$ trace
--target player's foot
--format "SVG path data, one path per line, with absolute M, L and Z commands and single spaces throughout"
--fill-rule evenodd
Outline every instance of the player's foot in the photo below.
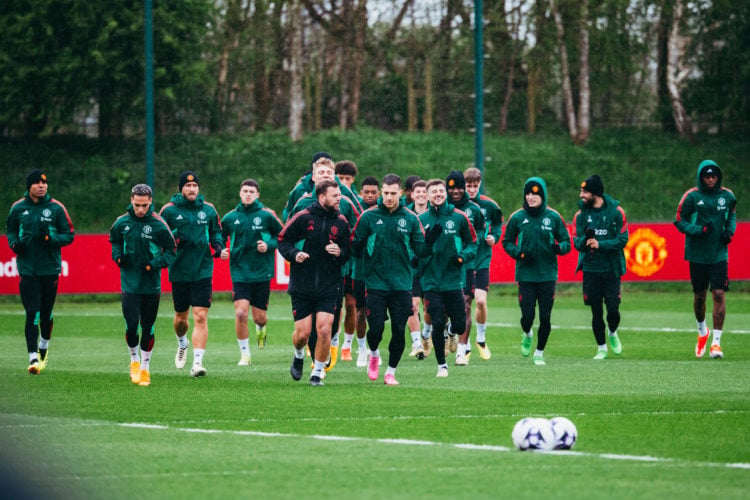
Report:
M 480 357 L 481 359 L 486 361 L 490 359 L 491 359 L 491 352 L 488 345 L 485 342 L 484 346 L 479 343 L 476 343 L 477 348 L 478 346 Z
M 207 370 L 201 365 L 203 364 L 194 364 L 191 369 L 190 371 L 190 375 L 195 378 L 205 376 L 207 372 Z
M 324 386 L 324 383 L 321 377 L 312 375 L 314 376 L 311 376 L 309 381 L 311 386 Z
M 39 374 L 41 370 L 39 361 L 37 359 L 33 359 L 32 361 L 31 359 L 28 369 L 28 373 L 34 375 L 35 375 Z
M 448 371 L 447 366 L 438 366 L 437 375 L 436 373 L 436 378 L 444 378 L 448 377 Z
M 342 348 L 341 353 L 341 360 L 344 361 L 352 361 L 351 348 Z
M 457 351 L 458 343 L 457 335 L 449 335 L 448 338 L 448 348 L 451 353 L 455 353 Z
M 379 373 L 379 366 L 380 356 L 370 356 L 368 366 L 368 376 L 370 380 L 377 380 Z
M 420 341 L 418 341 L 413 343 L 411 353 L 410 351 L 409 355 L 418 359 L 424 359 L 424 350 Z
M 710 357 L 715 359 L 718 358 L 723 359 L 723 353 L 720 346 L 721 345 L 715 344 L 711 346 L 710 351 Z
M 138 384 L 140 380 L 140 361 L 131 361 L 130 366 L 130 378 L 133 384 Z
M 247 354 L 243 354 L 242 356 L 241 354 L 241 358 L 237 364 L 239 366 L 247 366 L 251 364 L 251 355 Z
M 140 386 L 148 386 L 151 384 L 150 379 L 150 374 L 148 370 L 141 370 L 140 372 L 138 384 Z
M 356 366 L 359 367 L 366 367 L 368 363 L 368 354 L 365 348 L 360 348 L 358 352 L 358 358 L 357 356 Z
M 267 337 L 267 332 L 265 324 L 260 330 L 256 330 L 256 334 L 257 344 L 259 349 L 263 349 L 266 345 Z
M 541 366 L 546 365 L 546 363 L 543 357 L 543 355 L 534 355 L 532 359 L 533 359 L 533 361 L 534 365 Z
M 707 332 L 705 336 L 698 335 L 697 343 L 695 349 L 695 353 L 696 357 L 700 358 L 705 354 L 707 341 L 709 337 L 709 333 L 707 329 Z
M 300 380 L 302 377 L 304 363 L 304 359 L 294 357 L 290 369 L 290 373 L 293 379 L 296 381 Z
M 178 346 L 178 348 L 175 357 L 175 367 L 179 369 L 183 369 L 186 363 L 187 353 L 188 348 L 187 346 L 183 348 Z
M 608 355 L 608 351 L 604 350 L 598 350 L 597 354 L 592 358 L 595 360 L 602 360 L 607 359 Z
M 46 368 L 47 367 L 48 359 L 48 349 L 39 349 L 39 357 L 40 371 Z
M 615 333 L 610 335 L 609 336 L 609 341 L 612 352 L 616 355 L 620 355 L 622 352 L 622 345 L 618 335 Z
M 384 378 L 384 384 L 387 385 L 392 386 L 399 385 L 399 382 L 396 380 L 394 375 L 390 374 L 386 374 Z
M 433 348 L 432 338 L 430 337 L 429 336 L 426 340 L 423 336 L 421 343 L 422 342 L 423 353 L 425 358 L 429 355 Z
M 325 371 L 328 372 L 334 368 L 336 364 L 338 355 L 338 347 L 336 346 L 331 346 L 330 349 L 330 355 L 325 367 Z
M 532 338 L 524 334 L 522 334 L 521 352 L 524 357 L 528 357 L 531 352 Z
M 457 354 L 455 360 L 455 365 L 458 366 L 465 366 L 469 363 L 465 355 Z

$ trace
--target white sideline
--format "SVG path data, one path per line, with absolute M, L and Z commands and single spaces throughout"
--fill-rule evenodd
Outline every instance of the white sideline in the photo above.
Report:
M 133 423 L 119 423 L 118 426 L 156 430 L 172 430 L 180 432 L 225 434 L 269 438 L 302 438 L 326 441 L 350 441 L 368 442 L 394 445 L 417 446 L 443 446 L 458 449 L 492 452 L 510 452 L 515 450 L 506 446 L 480 445 L 465 443 L 447 443 L 396 438 L 370 438 L 330 435 L 314 435 L 275 433 L 256 431 L 240 431 L 192 428 L 172 427 L 160 425 Z M 688 460 L 646 456 L 605 453 L 591 453 L 585 452 L 556 450 L 558 451 L 534 452 L 546 455 L 557 455 L 600 458 L 606 460 L 616 460 L 640 462 L 687 464 L 691 466 L 714 467 L 719 467 L 750 470 L 750 463 L 693 462 Z

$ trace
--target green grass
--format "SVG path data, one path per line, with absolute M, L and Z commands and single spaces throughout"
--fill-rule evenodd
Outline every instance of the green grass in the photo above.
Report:
M 624 294 L 622 327 L 623 355 L 598 363 L 590 359 L 596 352 L 588 313 L 576 288 L 562 288 L 553 311 L 553 330 L 546 352 L 547 366 L 536 367 L 519 353 L 519 312 L 511 287 L 496 287 L 491 295 L 488 340 L 494 353 L 491 362 L 481 362 L 476 351 L 468 368 L 450 366 L 448 379 L 436 379 L 434 356 L 422 362 L 404 356 L 398 370 L 399 388 L 368 381 L 364 370 L 341 361 L 319 389 L 291 379 L 287 371 L 291 357 L 289 297 L 272 293 L 268 347 L 261 351 L 254 347 L 251 367 L 236 367 L 239 354 L 233 331 L 233 309 L 227 297 L 218 297 L 209 316 L 208 377 L 195 379 L 172 365 L 175 348 L 169 296 L 164 296 L 157 326 L 151 387 L 132 386 L 127 375 L 128 357 L 118 302 L 58 302 L 49 368 L 36 378 L 25 373 L 22 308 L 19 303 L 0 302 L 0 346 L 6 355 L 0 370 L 0 453 L 7 477 L 22 481 L 22 491 L 74 498 L 195 498 L 323 496 L 333 498 L 538 498 L 543 495 L 564 498 L 745 498 L 750 479 L 750 396 L 746 376 L 750 367 L 750 293 L 729 293 L 723 360 L 694 359 L 695 328 L 689 291 L 650 292 L 633 287 Z M 510 432 L 517 419 L 527 416 L 566 416 L 576 423 L 580 438 L 572 453 L 524 453 L 512 450 Z
M 750 205 L 742 201 L 750 197 L 750 177 L 742 170 L 750 151 L 750 140 L 701 136 L 698 146 L 652 130 L 624 129 L 597 129 L 586 146 L 573 146 L 566 133 L 485 135 L 484 149 L 486 157 L 484 180 L 485 193 L 497 200 L 506 215 L 521 206 L 523 182 L 532 175 L 544 177 L 549 189 L 549 203 L 569 221 L 576 210 L 580 182 L 595 172 L 602 176 L 607 191 L 621 201 L 631 221 L 672 221 L 682 193 L 695 185 L 698 162 L 708 157 L 717 161 L 724 171 L 726 185 L 732 189 L 739 200 L 737 216 L 741 221 L 750 219 Z M 415 174 L 425 178 L 445 178 L 451 169 L 463 170 L 474 164 L 474 137 L 467 133 L 391 133 L 365 128 L 354 131 L 329 130 L 308 135 L 300 143 L 292 143 L 282 130 L 235 136 L 179 136 L 158 138 L 156 146 L 155 171 L 155 205 L 158 210 L 176 190 L 180 172 L 194 168 L 201 178 L 201 191 L 222 215 L 236 206 L 240 181 L 250 176 L 260 181 L 262 202 L 280 214 L 289 192 L 308 167 L 314 151 L 328 150 L 336 160 L 351 159 L 359 166 L 358 184 L 368 174 L 381 179 L 385 173 Z M 50 181 L 50 194 L 65 203 L 79 233 L 104 233 L 128 204 L 130 186 L 145 181 L 144 146 L 139 140 L 94 140 L 75 137 L 53 137 L 40 140 L 0 139 L 0 174 L 8 186 L 0 192 L 0 206 L 7 207 L 24 193 L 26 173 L 37 164 L 46 168 Z

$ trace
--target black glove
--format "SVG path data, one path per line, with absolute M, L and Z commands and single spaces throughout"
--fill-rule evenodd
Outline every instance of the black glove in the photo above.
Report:
M 731 234 L 728 230 L 724 230 L 721 235 L 720 237 L 720 241 L 723 245 L 727 245 L 731 242 L 732 238 Z
M 594 229 L 589 227 L 587 227 L 584 232 L 585 232 L 585 234 L 586 240 L 590 239 L 595 238 L 596 234 Z
M 464 262 L 463 258 L 459 255 L 455 255 L 457 256 L 452 257 L 451 262 L 454 266 L 459 267 L 461 267 L 462 266 Z
M 121 268 L 124 268 L 128 266 L 129 260 L 128 256 L 125 254 L 121 254 L 116 260 L 117 265 Z
M 425 234 L 425 243 L 428 245 L 433 245 L 437 240 L 442 233 L 442 226 L 440 223 L 436 223 L 427 230 Z
M 176 248 L 178 250 L 184 250 L 192 246 L 192 243 L 187 239 L 186 239 L 179 237 L 175 238 Z
M 532 264 L 534 260 L 531 254 L 530 254 L 526 252 L 523 252 L 519 255 L 518 260 L 524 262 L 528 264 Z
M 552 248 L 555 254 L 560 255 L 561 255 L 562 251 L 561 247 L 560 247 L 559 243 L 556 242 L 552 244 Z
M 25 245 L 21 242 L 20 241 L 13 243 L 11 246 L 11 250 L 18 255 L 20 255 L 25 249 Z
M 707 236 L 713 233 L 714 232 L 714 228 L 712 224 L 707 224 L 702 227 L 702 235 Z
M 210 244 L 214 251 L 213 256 L 215 258 L 220 258 L 222 250 L 223 250 L 223 245 L 218 242 L 214 242 Z
M 411 258 L 410 263 L 411 267 L 415 269 L 418 269 L 419 265 L 419 258 L 415 256 Z

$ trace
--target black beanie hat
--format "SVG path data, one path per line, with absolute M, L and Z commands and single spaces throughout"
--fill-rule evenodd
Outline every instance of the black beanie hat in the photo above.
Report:
M 604 192 L 604 187 L 603 183 L 601 179 L 598 175 L 594 174 L 585 180 L 581 185 L 581 189 L 582 189 L 596 196 L 602 197 Z
M 28 173 L 26 180 L 26 186 L 28 191 L 32 184 L 35 184 L 43 180 L 46 182 L 47 180 L 46 174 L 40 169 L 34 169 Z
M 449 174 L 446 179 L 446 188 L 448 189 L 452 188 L 465 189 L 465 179 L 463 173 L 459 171 L 453 170 Z
M 199 181 L 198 177 L 196 173 L 192 171 L 185 171 L 180 175 L 179 182 L 179 191 L 182 191 L 184 185 L 190 182 L 194 182 L 199 185 Z
M 311 167 L 320 159 L 322 158 L 326 158 L 330 160 L 332 160 L 332 158 L 329 153 L 328 153 L 324 151 L 322 151 L 315 153 L 312 158 Z
M 543 186 L 538 182 L 533 180 L 526 183 L 524 187 L 524 196 L 530 193 L 536 194 L 540 196 L 544 202 L 545 196 Z

